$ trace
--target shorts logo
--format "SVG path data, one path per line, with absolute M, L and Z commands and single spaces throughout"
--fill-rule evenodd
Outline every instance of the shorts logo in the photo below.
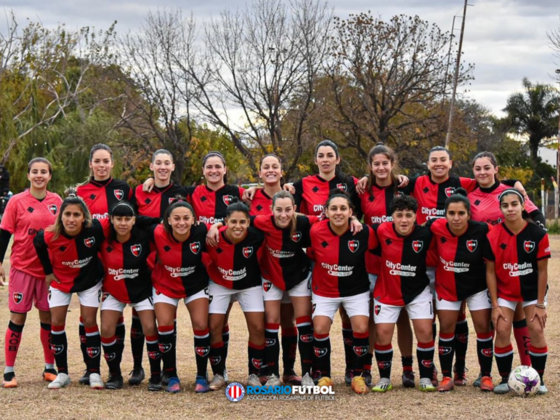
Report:
M 316 309 L 316 304 L 312 304 L 312 313 L 314 313 Z
M 219 356 L 212 356 L 210 357 L 209 358 L 210 364 L 215 366 L 221 362 L 221 357 Z
M 531 253 L 535 248 L 535 242 L 531 241 L 524 241 L 524 249 L 527 253 Z
M 449 197 L 455 193 L 455 188 L 453 187 L 447 187 L 444 191 L 446 196 Z
M 359 241 L 357 240 L 350 240 L 352 241 L 348 241 L 348 247 L 351 252 L 354 253 L 359 249 Z
M 190 244 L 190 249 L 193 254 L 198 254 L 200 250 L 200 242 L 194 242 Z
M 142 247 L 140 244 L 136 244 L 131 246 L 131 252 L 135 257 L 139 257 L 142 251 Z
M 423 241 L 416 240 L 412 242 L 412 247 L 414 251 L 414 252 L 418 253 L 422 250 L 423 246 Z
M 467 240 L 466 242 L 466 246 L 467 248 L 471 253 L 475 251 L 477 247 L 478 243 L 478 241 L 476 240 Z
M 272 288 L 272 283 L 269 281 L 265 281 L 263 284 L 263 289 L 266 293 L 267 292 Z
M 233 196 L 231 195 L 224 195 L 223 197 L 223 201 L 226 206 L 229 206 L 233 198 Z
M 101 298 L 101 302 L 103 302 L 108 298 L 110 294 L 107 292 L 103 292 Z
M 87 347 L 86 350 L 87 355 L 91 358 L 95 358 L 100 355 L 100 348 L 98 347 Z
M 359 357 L 364 356 L 367 352 L 367 347 L 365 346 L 353 346 L 353 350 L 355 354 Z
M 51 344 L 51 349 L 52 353 L 56 355 L 61 354 L 64 350 L 64 345 L 60 344 Z
M 451 347 L 439 347 L 438 351 L 439 353 L 439 355 L 447 355 L 451 353 Z
M 148 357 L 153 360 L 156 360 L 160 358 L 160 354 L 159 351 L 148 351 Z
M 102 302 L 102 298 L 103 294 L 102 290 L 98 290 L 98 302 L 102 303 L 100 302 Z
M 124 191 L 119 189 L 118 190 L 114 190 L 114 194 L 117 199 L 119 201 L 123 199 L 124 195 Z
M 253 252 L 253 248 L 252 246 L 250 247 L 244 247 L 242 250 L 243 256 L 246 258 L 250 258 L 252 256 Z
M 379 314 L 381 311 L 381 305 L 375 305 L 374 310 L 375 315 L 379 315 Z
M 300 336 L 300 341 L 304 342 L 305 343 L 311 343 L 313 340 L 313 335 L 311 334 L 305 334 Z
M 292 236 L 292 240 L 295 242 L 299 242 L 300 241 L 302 237 L 302 233 L 300 231 L 296 231 Z
M 342 191 L 347 191 L 347 185 L 344 183 L 338 183 L 336 186 L 336 188 Z
M 209 302 L 210 304 L 213 300 L 213 295 L 208 295 Z
M 52 300 L 51 299 L 51 295 L 52 295 L 50 290 L 49 289 L 48 296 L 48 301 Z
M 14 292 L 13 295 L 13 300 L 15 304 L 18 304 L 22 302 L 24 297 L 24 294 L 20 292 Z
M 431 368 L 433 365 L 433 361 L 431 360 L 422 360 L 422 362 L 421 362 L 423 366 L 427 368 Z
M 93 237 L 88 238 L 84 239 L 84 243 L 86 247 L 91 248 L 95 243 L 95 238 Z
M 260 369 L 262 365 L 262 359 L 258 359 L 252 358 L 251 361 L 252 364 L 256 369 Z
M 104 357 L 107 362 L 114 360 L 116 357 L 116 353 L 114 352 L 110 353 L 106 353 L 105 352 Z
M 377 362 L 377 364 L 380 369 L 387 369 L 391 367 L 392 362 L 388 361 L 381 361 Z
M 490 359 L 493 355 L 493 352 L 491 348 L 484 348 L 486 349 L 481 349 L 481 354 L 486 357 L 490 357 Z
M 160 353 L 166 353 L 170 351 L 172 347 L 172 344 L 170 343 L 158 343 L 158 345 Z
M 327 349 L 325 348 L 320 348 L 314 347 L 314 353 L 316 357 L 321 358 L 319 357 L 324 357 L 327 353 Z
M 48 210 L 52 213 L 50 214 L 56 215 L 58 210 L 58 206 L 53 204 L 52 204 L 48 206 Z
M 210 348 L 208 347 L 195 347 L 195 351 L 197 356 L 203 357 L 207 356 L 210 350 Z
M 266 347 L 270 347 L 274 346 L 277 342 L 277 340 L 272 338 L 266 338 Z

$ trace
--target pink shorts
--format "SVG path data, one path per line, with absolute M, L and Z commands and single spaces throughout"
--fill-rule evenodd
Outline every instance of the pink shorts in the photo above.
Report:
M 48 296 L 48 289 L 45 281 L 18 270 L 12 267 L 10 270 L 9 281 L 9 311 L 17 313 L 28 313 L 32 308 L 33 302 L 38 310 L 45 311 L 49 311 Z

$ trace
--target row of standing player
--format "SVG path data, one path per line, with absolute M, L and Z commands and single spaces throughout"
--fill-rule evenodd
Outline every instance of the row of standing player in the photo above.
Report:
M 319 185 L 330 184 L 327 180 L 329 177 L 329 173 L 328 168 L 333 169 L 336 165 L 336 161 L 338 158 L 338 153 L 334 145 L 328 143 L 324 143 L 317 148 L 317 162 L 322 171 L 318 177 L 309 177 L 303 180 L 300 185 L 296 184 L 296 187 L 302 188 L 303 191 L 305 188 L 305 181 L 313 181 L 318 181 L 323 183 Z M 275 177 L 270 174 L 265 174 L 267 167 L 268 166 L 272 168 L 271 172 L 279 172 L 279 163 L 277 159 L 275 164 L 273 157 L 263 159 L 263 178 L 265 181 L 265 189 L 261 191 L 261 195 L 266 197 L 267 187 L 270 187 L 272 183 L 266 181 L 271 179 Z M 210 170 L 207 175 L 207 179 L 209 184 L 212 177 L 223 180 L 223 176 L 225 171 L 225 163 L 219 155 L 213 156 L 217 158 L 222 162 L 218 162 L 217 166 L 217 170 L 212 172 L 212 165 L 210 165 Z M 109 197 L 108 200 L 114 200 L 114 196 L 117 201 L 123 198 L 126 191 L 126 187 L 124 184 L 120 190 L 118 185 L 113 185 L 113 194 L 108 193 L 106 194 L 100 194 L 97 196 L 101 198 L 105 197 Z M 342 181 L 348 182 L 348 178 L 340 175 L 341 174 L 335 174 L 335 176 L 331 176 L 331 182 L 335 183 L 337 188 L 352 189 L 353 185 L 347 185 L 352 183 L 337 182 Z M 103 167 L 103 163 L 105 163 L 105 166 L 112 164 L 112 159 L 105 159 L 105 162 L 101 162 L 101 169 L 99 172 L 100 176 L 97 178 L 101 178 L 105 175 L 110 177 L 110 171 L 107 171 L 107 167 Z M 381 174 L 381 176 L 376 176 L 376 181 L 372 187 L 378 186 L 383 183 L 383 168 L 381 171 L 377 171 L 377 175 Z M 222 200 L 214 200 L 214 203 L 217 203 L 216 206 L 220 206 L 222 202 L 226 204 L 230 199 L 227 195 L 229 194 L 223 194 L 227 197 L 222 197 Z M 158 173 L 161 177 L 162 174 L 169 173 L 169 169 L 164 169 L 159 171 L 155 170 L 156 184 L 158 180 Z M 258 200 L 257 199 L 255 205 L 254 203 L 254 208 L 258 209 L 259 207 L 264 208 L 268 207 L 269 203 L 257 204 Z M 392 160 L 390 150 L 385 155 L 386 160 Z M 309 194 L 309 190 L 316 192 L 320 189 L 315 186 L 313 188 L 306 188 Z M 164 189 L 167 188 L 167 191 L 171 192 L 169 182 L 166 183 L 169 185 L 161 185 Z M 92 165 L 94 169 L 94 176 L 95 174 L 95 158 L 96 157 L 92 156 Z M 212 221 L 211 218 L 213 216 L 201 216 L 201 218 L 206 218 L 206 221 Z M 96 194 L 93 193 L 88 196 L 92 200 L 96 198 Z M 93 184 L 99 181 L 104 181 L 99 179 L 95 179 L 89 184 Z M 372 169 L 376 167 L 376 164 L 374 164 L 373 160 L 370 162 Z M 206 197 L 203 193 L 200 202 L 204 202 Z M 112 180 L 106 184 L 116 184 L 115 180 Z M 441 169 L 436 166 L 436 167 L 432 173 L 436 172 Z M 106 210 L 103 215 L 103 213 L 98 214 L 98 216 L 106 216 Z M 149 204 L 150 200 L 149 198 L 145 199 L 146 204 Z M 438 153 L 432 153 L 430 156 L 430 160 L 432 160 L 433 155 Z M 385 213 L 379 217 L 386 217 L 387 213 L 386 211 Z M 279 188 L 279 181 L 277 184 L 272 186 Z M 316 202 L 323 202 L 318 200 L 316 201 L 310 201 L 310 203 Z M 163 201 L 159 201 L 164 205 L 168 204 Z M 157 159 L 155 159 L 153 163 L 157 165 Z M 208 166 L 207 164 L 205 167 L 205 173 Z M 322 192 L 324 192 L 326 188 L 322 188 Z M 374 196 L 372 195 L 369 201 L 372 202 L 371 198 Z M 222 191 L 223 193 L 227 193 L 227 191 Z M 223 183 L 222 185 L 217 188 L 223 187 Z M 195 191 L 191 191 L 191 195 Z M 309 182 L 306 185 L 309 187 Z M 379 203 L 380 200 L 375 200 Z M 297 196 L 301 197 L 303 194 Z M 97 153 L 93 153 L 94 156 Z M 154 158 L 158 158 L 155 155 Z M 333 166 L 333 160 L 335 161 Z M 450 162 L 446 163 L 450 165 Z M 220 168 L 222 171 L 220 174 Z M 375 176 L 375 172 L 373 175 Z M 417 181 L 415 185 L 418 183 Z M 326 190 L 328 191 L 328 187 Z M 160 193 L 163 191 L 159 191 Z M 272 163 L 271 165 L 270 160 Z M 447 193 L 447 187 L 446 190 Z M 270 188 L 269 191 L 270 194 Z

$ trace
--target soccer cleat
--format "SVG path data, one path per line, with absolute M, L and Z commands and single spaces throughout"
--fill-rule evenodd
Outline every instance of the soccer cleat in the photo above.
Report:
M 353 369 L 346 369 L 345 374 L 345 381 L 346 385 L 351 385 L 353 379 L 355 375 Z
M 225 387 L 227 383 L 222 375 L 216 374 L 210 383 L 209 386 L 210 389 L 215 391 L 221 389 Z
M 455 386 L 466 386 L 467 384 L 467 379 L 466 368 L 461 372 L 455 370 L 454 375 L 453 381 Z
M 301 385 L 302 377 L 298 375 L 292 370 L 293 371 L 284 372 L 282 376 L 282 382 L 286 384 L 295 385 Z
M 437 387 L 439 382 L 438 379 L 438 371 L 435 365 L 433 365 L 433 369 L 431 381 L 433 386 L 436 387 Z
M 544 395 L 548 393 L 548 389 L 545 384 L 541 384 L 538 389 L 537 391 L 537 395 Z
M 332 387 L 333 383 L 330 377 L 324 376 L 320 378 L 317 385 L 320 387 Z
M 433 381 L 432 378 L 420 378 L 419 383 L 419 390 L 423 392 L 432 392 L 436 391 L 436 387 L 433 385 Z
M 258 376 L 255 374 L 250 374 L 248 377 L 247 382 L 247 386 L 258 387 L 262 386 Z
M 209 391 L 210 391 L 210 389 L 208 381 L 206 377 L 204 376 L 197 376 L 195 382 L 195 392 L 198 393 L 205 393 Z
M 158 376 L 153 376 L 149 379 L 148 384 L 148 391 L 155 392 L 163 390 L 162 386 L 162 382 L 160 377 Z
M 494 387 L 491 376 L 485 376 L 481 378 L 481 379 L 479 387 L 480 387 L 481 391 L 488 392 L 494 391 Z
M 452 378 L 445 375 L 437 388 L 438 393 L 439 392 L 448 392 L 453 390 L 454 388 L 454 384 Z
M 123 376 L 119 375 L 110 375 L 106 383 L 105 384 L 105 388 L 108 389 L 113 390 L 122 389 L 124 384 Z
M 371 373 L 372 372 L 368 369 L 364 369 L 362 375 L 360 375 L 364 378 L 366 385 L 368 388 L 369 389 L 373 387 L 373 381 Z
M 355 376 L 353 379 L 351 384 L 351 388 L 355 393 L 360 394 L 366 394 L 368 391 L 368 387 L 365 380 L 363 376 Z
M 181 388 L 180 381 L 178 377 L 170 377 L 167 385 L 165 390 L 169 393 L 177 393 L 181 392 Z
M 14 372 L 9 372 L 11 373 L 5 373 L 4 376 L 2 384 L 2 388 L 7 388 L 5 389 L 12 388 L 16 388 L 18 385 Z
M 145 374 L 144 370 L 141 366 L 140 368 L 134 370 L 130 372 L 130 376 L 128 381 L 129 385 L 134 386 L 140 385 L 140 384 L 145 378 Z
M 507 383 L 507 381 L 501 381 L 503 382 L 496 386 L 495 385 L 493 392 L 496 394 L 505 394 L 509 393 L 510 389 Z
M 472 385 L 475 387 L 476 387 L 480 388 L 481 384 L 482 376 L 483 378 L 482 373 L 479 373 L 478 377 L 475 380 Z
M 321 372 L 319 371 L 314 371 L 312 374 L 312 380 L 313 380 L 315 385 L 317 385 L 319 380 L 320 380 L 321 376 Z
M 55 379 L 56 379 L 57 373 L 58 372 L 54 369 L 44 369 L 42 376 L 44 381 L 51 382 Z
M 89 385 L 89 378 L 90 374 L 88 370 L 86 369 L 83 376 L 79 379 L 79 384 L 82 385 Z
M 271 374 L 268 378 L 268 379 L 265 385 L 264 386 L 268 387 L 281 386 L 282 384 L 279 378 L 279 377 L 274 374 Z
M 389 378 L 381 378 L 377 384 L 371 389 L 374 392 L 384 393 L 393 389 L 391 382 Z
M 71 381 L 69 376 L 65 373 L 58 373 L 57 377 L 51 382 L 48 384 L 47 388 L 50 389 L 59 389 L 67 387 L 70 383 Z
M 413 371 L 407 370 L 408 371 L 403 371 L 402 380 L 403 387 L 408 388 L 414 388 L 415 386 L 415 376 Z
M 306 387 L 311 387 L 315 386 L 315 383 L 309 374 L 310 373 L 307 373 L 302 377 L 301 382 L 301 386 Z
M 104 385 L 100 375 L 97 373 L 91 373 L 90 376 L 89 381 L 89 385 L 91 389 L 94 389 L 99 390 L 104 389 Z

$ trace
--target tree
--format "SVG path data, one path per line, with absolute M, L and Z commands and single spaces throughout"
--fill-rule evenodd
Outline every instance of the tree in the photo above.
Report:
M 522 83 L 524 88 L 524 92 L 512 94 L 507 100 L 507 104 L 504 110 L 507 114 L 507 120 L 510 126 L 510 131 L 528 138 L 530 154 L 535 169 L 539 163 L 538 150 L 545 140 L 549 139 L 554 136 L 557 132 L 559 105 L 560 97 L 556 91 L 552 86 L 539 83 L 533 84 L 526 78 L 524 78 Z

